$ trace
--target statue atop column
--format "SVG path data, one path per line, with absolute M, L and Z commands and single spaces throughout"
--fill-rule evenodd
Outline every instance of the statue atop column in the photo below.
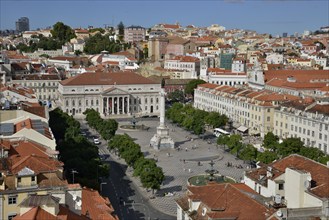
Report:
M 166 92 L 165 94 L 164 89 L 161 89 L 160 93 L 160 123 L 158 127 L 157 128 L 157 133 L 151 138 L 150 142 L 150 146 L 154 148 L 155 149 L 160 150 L 166 148 L 174 148 L 175 146 L 173 139 L 169 136 L 169 129 L 166 127 L 165 122 L 165 98 Z

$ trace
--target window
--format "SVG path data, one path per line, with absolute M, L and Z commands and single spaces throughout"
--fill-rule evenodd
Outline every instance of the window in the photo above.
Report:
M 70 105 L 69 104 L 68 100 L 66 100 L 66 106 Z
M 17 196 L 9 196 L 8 199 L 8 205 L 15 204 L 17 203 Z
M 268 115 L 267 119 L 268 123 L 270 121 L 270 117 Z
M 279 185 L 279 190 L 284 190 L 284 185 L 285 184 L 281 183 Z
M 18 183 L 21 183 L 21 177 L 18 177 L 17 179 Z
M 96 101 L 96 105 L 99 105 L 99 101 L 97 99 Z
M 86 100 L 86 106 L 88 106 L 88 100 Z
M 8 220 L 12 220 L 13 218 L 17 216 L 17 214 L 9 214 L 8 216 Z
M 36 181 L 35 180 L 35 176 L 32 176 L 31 179 L 32 182 Z

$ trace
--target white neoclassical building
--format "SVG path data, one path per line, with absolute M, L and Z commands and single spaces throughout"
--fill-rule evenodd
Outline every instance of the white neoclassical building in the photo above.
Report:
M 63 111 L 71 115 L 78 115 L 82 116 L 84 111 L 89 108 L 92 108 L 99 112 L 101 116 L 128 115 L 135 115 L 139 116 L 146 115 L 159 115 L 160 103 L 160 98 L 161 84 L 156 83 L 133 72 L 125 71 L 127 72 L 122 71 L 118 72 L 87 72 L 60 82 L 58 90 L 59 94 L 59 105 Z

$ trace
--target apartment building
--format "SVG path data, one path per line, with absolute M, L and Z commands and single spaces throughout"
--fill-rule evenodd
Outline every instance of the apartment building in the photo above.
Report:
M 246 172 L 244 176 L 244 183 L 256 192 L 265 197 L 272 198 L 268 205 L 281 209 L 276 214 L 281 219 L 288 219 L 293 216 L 303 218 L 309 217 L 310 218 L 327 219 L 329 216 L 328 210 L 329 206 L 329 193 L 328 189 L 329 185 L 329 167 L 296 154 L 293 154 L 267 165 L 263 165 L 259 168 L 252 170 Z
M 254 91 L 250 89 L 240 88 L 235 88 L 230 86 L 222 85 L 221 86 L 207 83 L 199 85 L 195 90 L 194 97 L 194 107 L 203 110 L 211 112 L 212 111 L 218 112 L 227 116 L 233 122 L 233 126 L 241 130 L 248 131 L 249 134 L 260 134 L 262 138 L 267 132 L 273 131 L 274 115 L 274 109 L 282 103 L 293 100 L 300 99 L 295 96 L 279 94 L 268 91 Z
M 59 75 L 55 74 L 32 74 L 28 75 L 19 75 L 13 76 L 11 81 L 8 85 L 21 85 L 22 87 L 26 87 L 32 89 L 35 93 L 36 97 L 40 100 L 57 100 L 58 98 L 58 93 L 57 91 L 59 82 L 61 81 Z
M 242 85 L 246 84 L 248 80 L 247 75 L 246 73 L 242 72 L 235 72 L 228 70 L 217 68 L 209 68 L 207 69 L 207 73 L 208 79 L 206 80 L 210 83 L 220 85 L 230 85 L 228 86 Z
M 189 56 L 177 56 L 172 59 L 165 60 L 164 67 L 165 69 L 174 70 L 180 70 L 190 72 L 193 77 L 193 78 L 197 78 L 200 74 L 200 60 L 197 58 Z
M 144 28 L 140 26 L 129 26 L 124 29 L 124 38 L 125 42 L 131 43 L 144 41 L 145 39 L 146 32 L 145 28 Z
M 315 147 L 323 151 L 324 153 L 329 154 L 329 98 L 323 98 L 316 101 L 310 98 L 301 100 L 297 100 L 280 104 L 282 105 L 274 110 L 274 120 L 275 122 L 273 132 L 274 134 L 279 136 L 281 139 L 291 137 L 298 137 L 304 142 L 305 146 Z

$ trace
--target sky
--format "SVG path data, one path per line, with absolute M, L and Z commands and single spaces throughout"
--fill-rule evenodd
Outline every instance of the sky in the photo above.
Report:
M 121 20 L 125 26 L 138 25 L 148 28 L 160 23 L 168 23 L 172 24 L 178 22 L 184 26 L 191 24 L 201 27 L 209 26 L 212 24 L 218 24 L 230 29 L 236 28 L 254 30 L 260 33 L 268 33 L 276 35 L 282 35 L 285 31 L 289 34 L 302 33 L 306 30 L 314 31 L 323 26 L 329 26 L 329 0 L 213 0 L 209 1 L 189 0 L 169 0 L 165 1 L 155 0 L 150 1 L 146 0 L 123 0 L 119 1 L 111 0 L 102 1 L 96 0 L 38 0 L 34 1 L 24 0 L 0 0 L 0 29 L 15 29 L 15 21 L 21 17 L 28 17 L 30 21 L 30 29 L 43 28 L 54 25 L 56 22 L 60 21 L 74 28 L 93 26 L 96 27 L 104 27 L 104 24 L 116 26 Z

